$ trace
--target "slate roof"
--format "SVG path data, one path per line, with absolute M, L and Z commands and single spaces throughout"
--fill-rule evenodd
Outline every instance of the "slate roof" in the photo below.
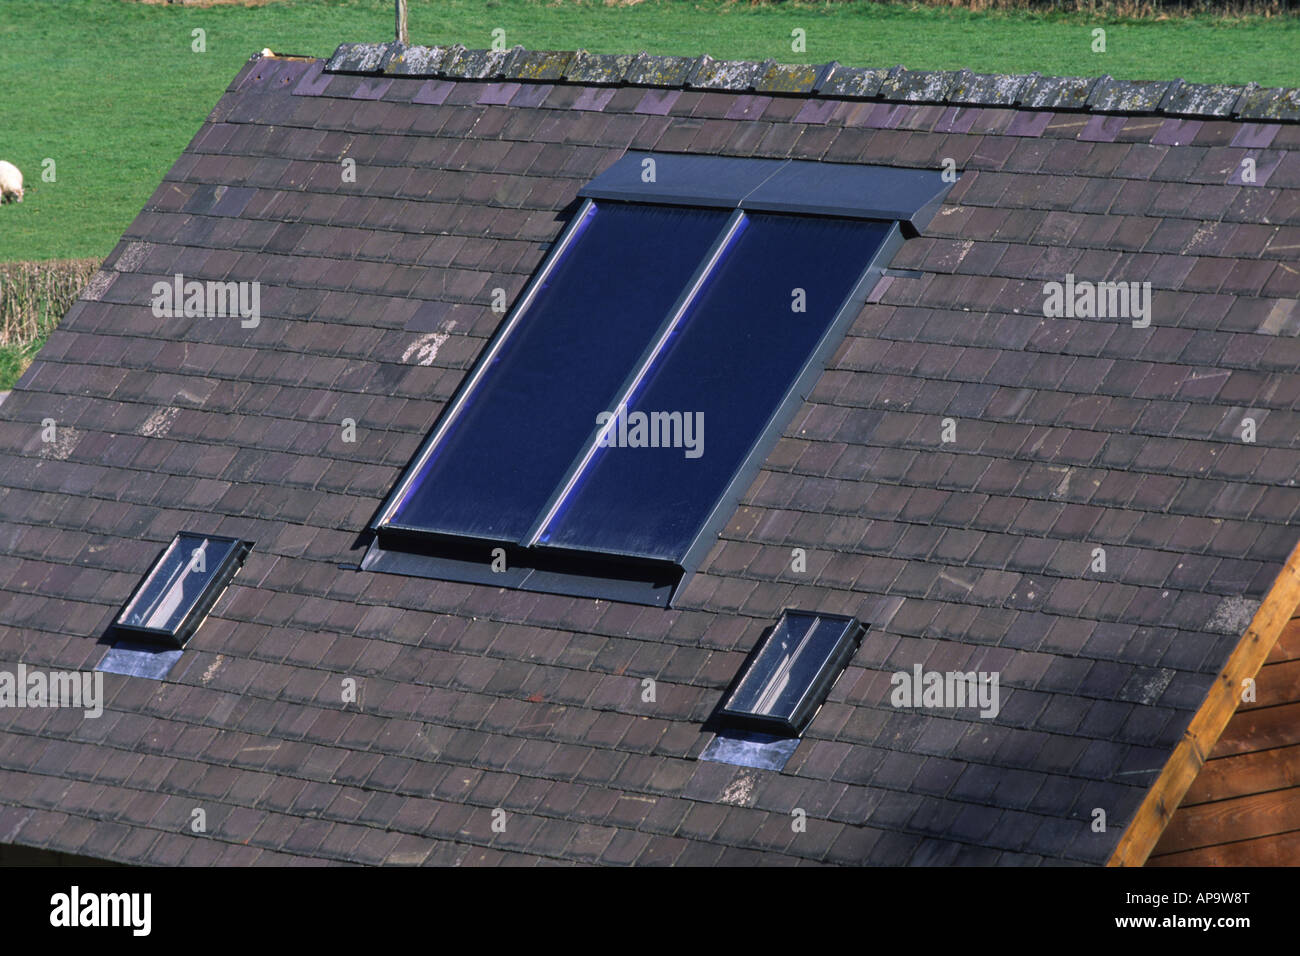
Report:
M 95 721 L 69 710 L 0 710 L 0 841 L 127 862 L 1024 864 L 1103 864 L 1294 545 L 1300 462 L 1300 134 L 1293 92 L 1231 91 L 1179 101 L 1177 88 L 1128 90 L 1077 80 L 1068 99 L 1010 78 L 857 71 L 528 53 L 458 52 L 443 73 L 433 51 L 343 48 L 333 60 L 250 59 L 0 411 L 0 667 L 94 668 L 105 629 L 163 544 L 182 528 L 252 539 L 249 558 L 165 682 L 106 674 L 107 712 Z M 498 324 L 490 289 L 516 296 L 563 225 L 578 187 L 630 149 L 937 167 L 951 156 L 963 174 L 924 236 L 908 240 L 704 563 L 671 611 L 357 571 L 363 529 Z M 785 606 L 856 615 L 873 626 L 783 773 L 699 761 L 705 720 L 754 642 Z M 888 675 L 914 666 L 1001 672 L 1001 714 L 893 709 Z M 260 281 L 262 324 L 152 317 L 151 284 L 179 272 L 188 278 Z M 1043 317 L 1042 284 L 1065 275 L 1153 283 L 1153 323 Z M 340 704 L 342 678 L 360 680 L 360 704 Z M 789 571 L 791 548 L 808 549 L 807 574 Z M 957 442 L 938 443 L 942 418 L 958 419 Z M 1088 573 L 1093 547 L 1106 547 L 1108 572 Z M 341 158 L 357 160 L 357 183 L 340 184 Z M 208 833 L 189 831 L 194 807 L 206 808 Z M 1257 183 L 1241 183 L 1241 159 L 1256 159 Z M 1258 422 L 1256 443 L 1239 440 L 1244 416 Z M 45 418 L 61 425 L 57 443 L 40 441 Z M 344 417 L 357 421 L 357 443 L 339 440 Z M 1106 808 L 1107 832 L 1092 832 L 1092 808 Z M 791 832 L 792 809 L 807 811 L 807 832 Z M 658 681 L 655 703 L 642 702 L 642 678 Z M 509 813 L 506 833 L 492 832 L 493 808 Z

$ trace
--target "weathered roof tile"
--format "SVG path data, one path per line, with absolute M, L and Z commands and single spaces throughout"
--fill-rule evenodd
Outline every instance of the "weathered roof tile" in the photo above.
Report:
M 689 85 L 696 88 L 727 90 L 742 92 L 751 89 L 763 65 L 748 61 L 721 61 L 704 56 L 699 59 L 697 66 L 689 78 Z
M 394 43 L 342 43 L 331 57 L 324 68 L 331 72 L 366 73 L 375 73 L 382 72 L 385 64 L 399 51 L 401 45 Z
M 1105 76 L 1099 79 L 1066 77 L 1050 77 L 1038 76 L 1033 78 L 1020 93 L 1019 104 L 1036 109 L 1085 109 L 1092 90 L 1096 85 L 1110 78 Z
M 958 72 L 946 97 L 950 102 L 962 104 L 1013 105 L 1018 101 L 1022 91 L 1033 79 L 1036 74 L 1024 75 L 978 74 L 965 70 Z
M 622 54 L 592 54 L 579 49 L 564 71 L 564 78 L 570 82 L 600 84 L 616 84 L 622 82 L 633 62 L 640 55 Z
M 1235 107 L 1234 115 L 1243 119 L 1300 121 L 1300 90 L 1276 88 L 1271 89 L 1257 88 L 1245 91 Z
M 1162 102 L 1171 85 L 1169 82 L 1147 82 L 1141 83 L 1116 80 L 1107 76 L 1100 79 L 1093 88 L 1087 99 L 1087 106 L 1092 109 L 1106 111 L 1131 112 L 1153 112 Z
M 515 51 L 497 50 L 474 50 L 461 48 L 454 56 L 448 56 L 441 65 L 440 74 L 455 79 L 480 80 L 503 76 L 508 58 L 513 55 Z
M 703 63 L 704 57 L 656 56 L 641 52 L 629 65 L 624 80 L 631 85 L 644 86 L 677 87 L 686 85 Z
M 919 71 L 897 68 L 890 71 L 883 81 L 878 94 L 888 100 L 931 102 L 943 102 L 958 76 L 954 71 Z
M 1233 108 L 1242 93 L 1242 87 L 1226 85 L 1184 83 L 1179 81 L 1171 86 L 1162 105 L 1163 110 L 1175 115 L 1200 116 L 1231 116 Z
M 821 95 L 835 97 L 870 98 L 878 94 L 889 71 L 884 69 L 871 69 L 848 67 L 832 63 L 832 68 L 823 78 L 817 92 Z
M 757 77 L 753 82 L 754 88 L 760 92 L 781 94 L 812 93 L 824 73 L 825 68 L 807 65 L 788 65 L 769 61 L 763 64 Z
M 531 51 L 520 48 L 515 57 L 511 60 L 506 74 L 507 78 L 534 81 L 552 81 L 562 79 L 577 55 L 573 52 L 559 52 Z
M 407 46 L 397 49 L 387 61 L 384 67 L 385 72 L 396 75 L 411 76 L 436 76 L 444 63 L 458 56 L 463 47 L 458 45 L 450 47 Z

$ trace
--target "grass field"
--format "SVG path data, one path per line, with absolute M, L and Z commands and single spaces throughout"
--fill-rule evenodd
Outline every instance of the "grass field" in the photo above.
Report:
M 263 46 L 287 53 L 329 54 L 340 40 L 386 40 L 392 36 L 392 0 L 289 0 L 251 7 L 160 6 L 109 0 L 0 0 L 0 74 L 7 78 L 0 102 L 0 157 L 19 164 L 31 189 L 24 204 L 0 208 L 0 261 L 105 255 L 184 147 L 245 59 Z M 1092 23 L 1079 15 L 977 14 L 962 10 L 875 5 L 858 2 L 764 6 L 707 1 L 649 0 L 630 6 L 607 6 L 599 2 L 542 3 L 537 0 L 412 0 L 411 41 L 489 46 L 493 28 L 505 29 L 507 43 L 543 49 L 585 48 L 597 52 L 637 51 L 805 62 L 839 61 L 850 64 L 1052 73 L 1300 85 L 1300 19 L 1219 21 L 1200 18 L 1107 24 L 1107 54 L 1090 52 Z M 790 34 L 795 27 L 807 31 L 807 53 L 791 53 Z M 207 52 L 191 51 L 191 30 L 205 30 Z M 56 182 L 41 182 L 42 161 L 54 159 Z

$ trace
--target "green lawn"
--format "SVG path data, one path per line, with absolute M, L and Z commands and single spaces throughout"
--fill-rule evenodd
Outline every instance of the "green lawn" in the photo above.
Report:
M 44 335 L 29 343 L 0 346 L 0 391 L 11 389 L 45 343 L 49 335 Z
M 0 208 L 0 261 L 106 255 L 246 58 L 263 47 L 291 53 L 328 55 L 340 40 L 384 41 L 392 36 L 392 0 L 286 0 L 259 7 L 148 6 L 119 0 L 0 0 L 0 157 L 20 165 L 30 188 L 26 202 Z M 1108 23 L 1106 54 L 1090 52 L 1092 21 L 1076 16 L 973 14 L 962 10 L 885 6 L 859 2 L 766 6 L 710 1 L 649 0 L 630 6 L 606 6 L 600 2 L 541 3 L 536 0 L 412 0 L 411 41 L 489 47 L 494 28 L 504 29 L 506 42 L 541 49 L 585 48 L 597 52 L 635 51 L 804 62 L 840 61 L 848 64 L 1011 72 L 1035 70 L 1050 74 L 1110 74 L 1116 77 L 1300 85 L 1300 19 L 1221 22 L 1208 19 Z M 791 53 L 791 30 L 806 30 L 807 52 Z M 207 53 L 191 52 L 191 30 L 206 31 Z M 42 160 L 56 161 L 57 182 L 41 182 Z

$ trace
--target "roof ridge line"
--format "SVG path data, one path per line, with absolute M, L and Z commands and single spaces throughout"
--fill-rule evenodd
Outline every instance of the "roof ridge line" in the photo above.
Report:
M 689 57 L 637 54 L 594 54 L 587 51 L 537 51 L 518 46 L 502 50 L 468 49 L 459 44 L 431 47 L 390 43 L 342 43 L 325 63 L 323 72 L 434 78 L 453 80 L 537 82 L 697 90 L 873 101 L 904 104 L 1011 108 L 1021 110 L 1273 122 L 1300 122 L 1300 88 L 1263 87 L 1258 84 L 1193 84 L 1180 79 L 1165 81 L 1123 81 L 1109 77 L 1064 77 L 1029 74 L 980 74 L 967 69 L 935 71 L 844 66 L 836 61 L 818 65 L 781 64 L 774 61 L 717 60 L 707 55 Z

